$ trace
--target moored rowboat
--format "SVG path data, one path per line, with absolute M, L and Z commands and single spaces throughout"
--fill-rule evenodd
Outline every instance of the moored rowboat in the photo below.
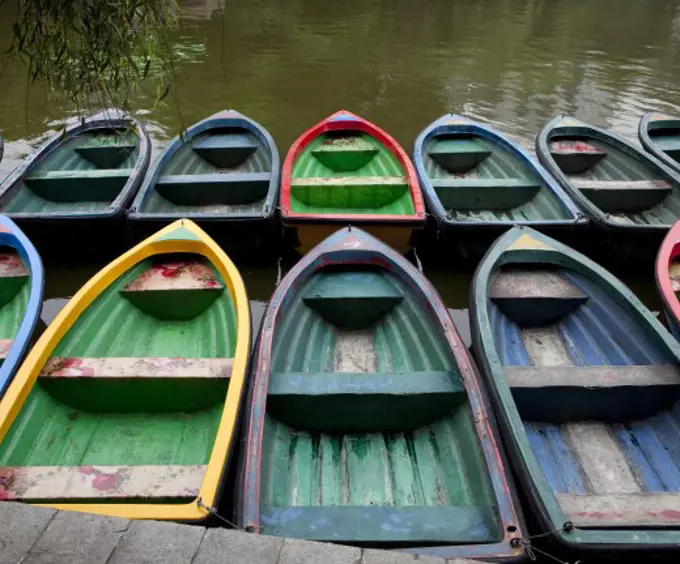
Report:
M 272 137 L 259 123 L 233 110 L 225 110 L 217 113 L 191 126 L 181 135 L 172 140 L 152 167 L 128 214 L 128 219 L 135 235 L 147 234 L 174 220 L 186 217 L 196 222 L 230 249 L 251 249 L 265 245 L 265 237 L 270 234 L 279 189 L 280 167 L 279 153 Z
M 680 538 L 680 384 L 680 346 L 626 286 L 589 259 L 539 232 L 526 228 L 514 228 L 499 238 L 476 270 L 471 291 L 471 323 L 474 349 L 492 394 L 495 408 L 508 454 L 542 534 L 580 558 L 590 557 L 597 561 L 606 554 L 616 556 L 631 550 L 649 550 L 649 554 L 677 548 Z
M 46 504 L 57 508 L 133 518 L 192 521 L 205 519 L 218 500 L 222 478 L 232 447 L 249 351 L 250 317 L 245 290 L 239 273 L 223 251 L 192 222 L 182 219 L 152 236 L 100 271 L 75 295 L 46 330 L 24 362 L 0 404 L 0 499 Z
M 0 399 L 7 388 L 31 342 L 41 312 L 44 282 L 42 262 L 33 245 L 18 227 L 6 215 L 0 215 Z
M 105 245 L 120 245 L 125 235 L 123 212 L 130 203 L 143 179 L 148 166 L 151 150 L 148 134 L 143 125 L 133 117 L 118 110 L 108 109 L 67 127 L 62 133 L 49 139 L 8 176 L 0 186 L 0 210 L 19 224 L 43 255 L 49 249 L 57 248 L 62 259 L 64 247 L 70 243 L 69 255 L 86 249 L 95 250 L 100 258 Z
M 332 235 L 309 253 L 287 274 L 273 295 L 264 318 L 253 361 L 236 516 L 237 525 L 251 531 L 271 535 L 393 548 L 448 558 L 465 557 L 508 559 L 525 555 L 523 546 L 515 540 L 523 537 L 523 528 L 486 402 L 465 347 L 435 289 L 405 258 L 373 237 L 356 228 L 345 228 Z
M 680 118 L 666 115 L 655 112 L 651 112 L 644 115 L 640 121 L 638 131 L 638 136 L 641 143 L 646 150 L 662 162 L 680 173 Z
M 555 180 L 518 144 L 491 128 L 461 116 L 448 114 L 436 120 L 421 132 L 415 143 L 414 160 L 429 211 L 434 215 L 440 230 L 444 236 L 450 232 L 502 230 L 518 224 L 557 229 L 567 227 L 571 229 L 586 222 L 575 205 Z
M 426 219 L 420 186 L 411 161 L 399 144 L 383 130 L 371 123 L 347 111 L 339 111 L 319 123 L 301 135 L 290 148 L 283 164 L 281 192 L 281 210 L 283 225 L 295 234 L 300 252 L 305 253 L 340 227 L 350 224 L 359 226 L 403 253 L 408 251 L 413 231 L 424 227 Z
M 680 302 L 678 298 L 680 291 L 680 220 L 670 229 L 663 242 L 657 255 L 655 270 L 657 286 L 664 305 L 664 310 L 667 326 L 676 338 L 680 340 Z
M 536 141 L 536 150 L 540 161 L 557 180 L 572 198 L 598 225 L 610 230 L 623 230 L 633 233 L 663 233 L 678 219 L 680 207 L 680 175 L 667 167 L 657 159 L 626 140 L 610 132 L 563 115 L 554 119 L 538 134 Z

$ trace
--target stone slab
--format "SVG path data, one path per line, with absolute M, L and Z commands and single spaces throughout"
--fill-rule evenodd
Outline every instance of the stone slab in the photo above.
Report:
M 285 539 L 279 558 L 278 564 L 358 564 L 361 560 L 362 550 L 356 547 L 345 546 L 311 542 L 295 539 Z
M 262 535 L 255 535 L 233 530 L 215 528 L 207 531 L 200 546 L 199 551 L 191 564 L 216 564 L 220 563 L 241 564 L 277 564 L 284 541 L 284 539 Z
M 53 509 L 39 508 L 17 503 L 0 502 L 0 564 L 16 564 L 24 557 L 46 528 L 57 512 Z

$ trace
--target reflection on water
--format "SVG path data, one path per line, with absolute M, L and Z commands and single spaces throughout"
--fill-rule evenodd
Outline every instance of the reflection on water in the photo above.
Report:
M 301 131 L 342 107 L 356 112 L 387 128 L 410 152 L 415 135 L 428 123 L 445 112 L 458 112 L 495 126 L 531 147 L 535 133 L 553 116 L 564 112 L 633 137 L 640 114 L 651 109 L 680 114 L 680 0 L 572 0 L 564 3 L 547 0 L 365 0 L 359 3 L 328 0 L 230 0 L 223 14 L 217 0 L 181 0 L 183 23 L 173 38 L 179 99 L 154 107 L 155 87 L 153 76 L 134 102 L 149 125 L 155 150 L 185 126 L 227 107 L 237 108 L 266 125 L 283 152 Z M 47 130 L 57 131 L 71 113 L 41 87 L 32 87 L 27 94 L 25 69 L 15 61 L 3 68 L 0 77 L 0 130 L 7 140 L 0 176 L 12 170 L 44 137 Z M 426 271 L 451 307 L 465 308 L 470 275 Z M 48 297 L 69 295 L 87 278 L 85 270 L 50 269 L 47 274 Z M 272 291 L 277 269 L 273 268 L 244 273 L 251 299 L 266 300 Z M 0 6 L 0 51 L 5 50 L 11 37 L 11 2 Z M 652 306 L 656 307 L 650 271 L 631 283 Z

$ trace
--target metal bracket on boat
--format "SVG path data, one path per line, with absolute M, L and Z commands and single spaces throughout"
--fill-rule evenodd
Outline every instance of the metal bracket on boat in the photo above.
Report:
M 203 509 L 213 516 L 219 519 L 223 522 L 229 526 L 233 528 L 241 531 L 246 532 L 245 530 L 239 527 L 232 522 L 227 519 L 219 514 L 215 508 L 207 505 L 203 502 L 201 498 L 197 498 L 197 506 Z

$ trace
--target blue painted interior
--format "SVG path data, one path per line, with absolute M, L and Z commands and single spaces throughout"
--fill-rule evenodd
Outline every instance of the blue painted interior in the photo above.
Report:
M 644 330 L 625 309 L 600 287 L 580 274 L 562 270 L 562 275 L 589 296 L 587 302 L 554 324 L 575 366 L 613 366 L 675 364 L 675 358 L 646 334 Z M 642 490 L 650 492 L 680 492 L 680 402 L 676 402 L 670 410 L 663 410 L 650 417 L 640 420 L 631 419 L 607 424 L 611 434 L 616 439 Z M 555 422 L 551 409 L 545 405 L 543 417 L 527 420 L 518 402 L 518 407 L 532 449 L 555 493 L 596 494 L 579 465 L 578 459 L 565 439 L 565 426 Z M 531 361 L 520 335 L 520 327 L 511 321 L 489 300 L 487 304 L 497 350 L 502 363 L 507 366 L 531 366 Z M 639 401 L 639 388 L 628 388 L 623 403 L 633 409 Z M 588 402 L 592 390 L 580 389 L 583 401 Z M 532 412 L 540 411 L 542 406 L 533 406 Z M 600 409 L 607 410 L 603 404 Z

